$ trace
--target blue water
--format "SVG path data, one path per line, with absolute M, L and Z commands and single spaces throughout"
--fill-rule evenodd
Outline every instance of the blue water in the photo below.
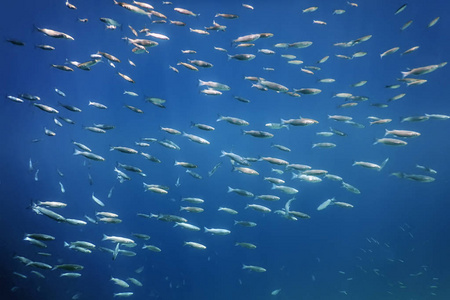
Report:
M 130 12 L 108 0 L 71 2 L 79 9 L 70 11 L 62 1 L 24 1 L 4 3 L 0 15 L 1 38 L 24 41 L 25 47 L 0 42 L 1 93 L 6 97 L 27 93 L 41 97 L 39 102 L 60 110 L 58 115 L 45 113 L 27 101 L 18 104 L 6 98 L 1 101 L 0 222 L 3 243 L 0 249 L 0 299 L 109 299 L 119 292 L 133 292 L 134 299 L 450 299 L 449 222 L 449 121 L 431 119 L 424 122 L 400 122 L 402 117 L 430 114 L 450 114 L 448 99 L 449 66 L 418 77 L 428 82 L 414 87 L 399 81 L 401 71 L 446 62 L 450 51 L 448 5 L 445 1 L 410 1 L 403 12 L 393 15 L 404 1 L 359 1 L 356 8 L 343 1 L 251 1 L 252 11 L 236 1 L 189 1 L 164 5 L 160 2 L 150 3 L 171 20 L 182 20 L 187 26 L 151 23 L 157 19 Z M 230 160 L 220 156 L 222 150 L 248 157 L 270 156 L 328 171 L 361 190 L 361 195 L 348 192 L 340 183 L 323 178 L 319 184 L 292 180 L 290 170 L 279 176 L 270 170 L 284 167 L 256 161 L 250 166 L 261 174 L 256 177 L 232 171 Z M 55 221 L 30 210 L 31 202 L 60 201 L 68 204 L 66 208 L 52 209 L 65 217 L 83 220 L 99 211 L 116 212 L 123 223 L 76 226 Z M 135 257 L 119 256 L 113 262 L 111 253 L 94 250 L 90 255 L 63 247 L 64 241 L 88 240 L 98 247 L 114 248 L 115 244 L 101 240 L 104 234 L 133 238 L 138 246 L 124 249 L 137 252 Z M 276 214 L 292 196 L 273 190 L 263 177 L 280 177 L 299 191 L 290 209 L 307 213 L 312 218 L 293 221 Z M 123 37 L 135 38 L 127 25 L 139 30 L 145 27 L 170 37 L 170 41 L 153 39 L 160 44 L 143 54 L 134 54 Z M 295 98 L 283 93 L 256 90 L 244 76 L 258 76 L 293 89 L 320 88 L 322 93 Z M 97 51 L 110 53 L 122 60 L 112 68 L 106 59 L 86 71 L 75 68 L 73 72 L 57 71 L 51 64 L 63 65 L 66 60 L 85 62 Z M 84 265 L 81 278 L 60 278 L 61 271 L 41 270 L 18 262 L 16 255 L 53 265 L 68 263 Z M 372 143 L 383 136 L 386 128 L 420 131 L 421 137 L 405 139 L 409 145 L 398 147 Z M 136 213 L 181 215 L 202 229 L 199 233 L 173 227 L 173 223 L 139 217 Z M 311 126 L 274 130 L 263 125 L 300 116 L 320 121 Z M 228 84 L 232 89 L 217 97 L 201 94 L 198 79 Z M 141 168 L 147 177 L 125 171 L 132 179 L 120 184 L 113 170 L 117 162 Z M 234 47 L 231 41 L 242 35 L 270 32 L 274 37 L 256 40 L 251 48 Z M 44 250 L 23 241 L 24 233 L 46 233 L 55 237 Z M 106 159 L 102 163 L 74 155 L 73 140 L 84 144 Z M 173 128 L 206 138 L 211 145 L 203 145 L 160 131 L 160 126 Z M 275 203 L 227 193 L 228 186 L 247 190 L 256 195 L 273 194 L 282 198 Z M 134 145 L 145 137 L 173 140 L 182 150 L 172 150 L 153 142 L 147 149 Z M 336 108 L 347 101 L 332 95 L 343 92 L 370 97 L 353 108 Z M 184 197 L 201 197 L 205 211 L 197 214 L 179 211 L 180 206 L 196 206 L 179 200 Z M 110 146 L 128 146 L 155 156 L 163 162 L 152 163 L 140 155 L 109 151 Z M 214 64 L 213 68 L 193 71 L 176 64 L 197 58 Z M 34 26 L 62 31 L 74 37 L 74 41 L 50 38 L 35 30 Z M 212 32 L 207 36 L 189 32 L 189 28 L 202 29 L 214 21 L 227 27 L 226 31 Z M 393 177 L 392 172 L 433 176 L 437 180 L 425 183 Z M 197 164 L 201 180 L 192 177 L 181 167 L 173 165 L 175 160 Z M 244 127 L 216 121 L 218 114 L 246 119 L 251 125 Z M 228 54 L 251 53 L 257 57 L 250 61 L 227 60 L 227 55 L 212 47 L 227 48 Z M 355 160 L 379 164 L 389 157 L 389 161 L 380 172 L 351 165 Z M 319 212 L 316 207 L 331 197 L 354 206 L 351 210 L 333 205 Z M 327 115 L 349 115 L 365 129 L 330 120 Z M 144 286 L 118 287 L 111 278 L 137 278 Z M 241 130 L 265 130 L 275 135 L 272 139 L 260 139 L 242 134 Z M 143 190 L 143 183 L 169 186 L 167 196 Z M 303 49 L 273 47 L 278 43 L 291 43 L 311 40 L 314 45 Z M 99 135 L 83 128 L 95 124 L 112 124 L 116 128 Z M 339 42 L 347 42 L 371 34 L 370 40 L 346 49 L 332 45 Z M 230 235 L 216 236 L 204 233 L 202 227 L 231 229 Z M 109 17 L 122 24 L 122 28 L 107 30 L 99 17 Z M 315 132 L 328 131 L 330 126 L 348 134 L 344 136 L 320 137 Z M 250 203 L 265 205 L 273 211 L 267 215 L 244 207 Z M 166 99 L 165 110 L 144 101 L 145 96 Z M 369 116 L 393 119 L 389 124 L 369 125 Z M 77 123 L 57 126 L 52 119 L 56 116 L 68 117 Z M 305 63 L 298 65 L 288 64 L 281 54 L 292 54 Z M 242 269 L 243 264 L 264 267 L 267 271 L 260 274 Z M 173 11 L 174 6 L 189 9 L 201 16 L 186 16 Z M 210 133 L 189 126 L 193 122 L 215 126 Z M 253 229 L 234 225 L 234 219 L 258 223 Z M 338 146 L 331 149 L 311 148 L 317 142 L 332 142 Z M 337 54 L 349 56 L 361 50 L 368 55 L 350 60 L 338 58 Z M 203 243 L 206 251 L 183 246 L 184 241 Z M 217 211 L 222 205 L 240 211 L 236 216 Z M 213 18 L 216 13 L 239 14 L 239 19 Z M 258 246 L 253 250 L 234 246 L 236 242 L 249 242 Z M 58 102 L 82 108 L 80 114 L 66 110 Z M 433 175 L 414 167 L 419 163 L 437 170 Z M 146 243 L 163 249 L 158 254 L 141 248 Z M 34 48 L 38 43 L 55 46 L 54 52 Z M 93 100 L 109 106 L 105 111 L 88 105 Z M 145 233 L 152 237 L 147 242 L 134 237 L 131 233 Z M 398 46 L 398 52 L 380 59 L 380 53 Z M 291 148 L 289 153 L 271 147 L 271 142 Z M 145 111 L 141 115 L 123 107 L 130 104 Z M 306 66 L 318 66 L 313 75 L 300 71 Z M 92 192 L 106 204 L 102 209 L 91 198 Z M 124 81 L 116 72 L 131 76 L 136 84 Z M 302 10 L 312 6 L 320 7 L 316 12 L 301 14 Z M 277 52 L 273 56 L 256 52 L 264 48 Z M 207 174 L 220 161 L 222 165 L 212 177 Z M 416 52 L 399 55 L 413 46 L 421 46 Z M 124 90 L 138 92 L 139 98 L 122 94 Z M 405 92 L 403 99 L 387 102 L 390 98 Z M 44 127 L 56 132 L 56 136 L 44 135 Z M 399 28 L 411 19 L 414 23 L 403 31 Z M 324 78 L 335 78 L 335 83 L 316 82 Z M 440 15 L 437 24 L 427 29 L 429 22 Z M 238 102 L 233 96 L 248 98 L 250 103 Z M 67 94 L 65 99 L 54 92 L 55 87 Z M 385 89 L 385 85 L 401 84 L 399 89 Z M 333 15 L 334 9 L 346 9 L 343 15 Z M 350 86 L 362 80 L 368 80 L 363 87 Z M 330 59 L 321 65 L 316 62 L 329 54 Z M 40 271 L 46 278 L 38 278 L 32 271 Z M 195 50 L 198 54 L 182 54 L 187 49 Z M 374 107 L 374 103 L 388 104 L 387 108 Z M 313 20 L 325 21 L 327 25 L 313 24 Z M 77 18 L 88 18 L 88 23 L 80 23 Z M 169 69 L 169 65 L 178 68 L 179 74 Z M 13 272 L 27 275 L 26 280 Z M 276 297 L 270 293 L 282 289 Z M 58 181 L 65 186 L 62 194 Z

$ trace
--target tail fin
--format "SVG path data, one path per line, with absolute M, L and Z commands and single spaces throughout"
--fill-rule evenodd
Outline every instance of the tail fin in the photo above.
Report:
M 382 163 L 380 166 L 381 167 L 380 170 L 381 171 L 389 160 L 389 158 L 386 158 Z

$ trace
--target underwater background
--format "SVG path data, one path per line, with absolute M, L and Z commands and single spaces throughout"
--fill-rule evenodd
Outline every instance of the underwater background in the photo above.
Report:
M 135 13 L 108 0 L 70 2 L 78 9 L 69 9 L 63 1 L 23 1 L 5 2 L 0 12 L 0 28 L 3 40 L 0 44 L 1 93 L 5 96 L 0 103 L 0 225 L 2 236 L 0 268 L 0 298 L 7 299 L 106 299 L 122 297 L 141 299 L 450 299 L 449 182 L 450 175 L 449 68 L 445 65 L 450 51 L 448 5 L 447 1 L 417 1 L 397 1 L 295 1 L 248 1 L 210 1 L 149 2 L 168 19 Z M 221 151 L 232 152 L 246 158 L 280 158 L 292 164 L 301 164 L 336 175 L 359 190 L 359 194 L 343 188 L 343 184 L 322 175 L 316 184 L 291 177 L 300 172 L 262 160 L 243 166 L 221 155 Z M 70 225 L 37 213 L 37 202 L 56 201 L 68 204 L 63 208 L 47 208 L 68 218 L 86 221 L 86 225 Z M 418 132 L 421 136 L 410 138 L 386 136 L 408 142 L 400 147 L 375 142 L 393 129 Z M 42 262 L 51 266 L 70 263 L 84 266 L 77 278 L 60 276 L 64 271 L 38 268 L 29 262 Z M 137 245 L 132 249 L 120 244 L 120 249 L 135 252 L 112 259 L 115 243 L 102 240 L 104 235 L 132 238 Z M 137 214 L 181 216 L 201 230 L 191 231 L 154 217 L 148 218 Z M 122 62 L 110 62 L 106 57 L 85 71 L 65 61 L 88 62 L 99 51 L 114 55 Z M 231 88 L 220 95 L 204 95 L 198 80 L 223 83 Z M 317 120 L 313 125 L 270 128 L 265 124 L 300 118 Z M 24 239 L 26 233 L 43 233 L 56 237 L 42 248 Z M 76 141 L 85 145 L 104 158 L 101 162 L 74 154 Z M 264 177 L 276 177 L 299 191 L 294 196 L 275 189 Z M 247 34 L 272 33 L 273 37 L 256 39 L 251 47 L 239 46 L 234 40 Z M 138 55 L 131 50 L 137 46 L 122 38 L 151 40 L 159 43 Z M 228 192 L 228 187 L 246 190 L 257 196 L 271 194 L 281 198 L 277 201 L 266 201 Z M 436 66 L 431 73 L 405 76 L 427 82 L 403 81 L 402 73 L 425 66 Z M 145 175 L 120 169 L 132 179 L 121 181 L 114 169 L 119 163 L 140 168 Z M 171 128 L 207 139 L 210 144 L 199 144 L 182 135 L 171 135 L 159 127 Z M 75 241 L 89 241 L 97 246 L 89 254 L 63 245 Z M 115 212 L 122 223 L 112 224 L 98 221 L 95 212 Z M 214 67 L 191 70 L 177 63 L 190 60 L 208 61 Z M 51 38 L 35 28 L 48 28 L 70 35 L 75 40 Z M 144 35 L 134 36 L 129 26 L 139 31 L 144 28 L 171 38 L 167 40 Z M 192 176 L 181 166 L 174 166 L 175 161 L 194 163 L 201 180 Z M 271 89 L 263 91 L 252 84 L 268 85 L 267 81 L 287 87 L 292 94 Z M 379 171 L 352 164 L 357 160 L 380 165 L 387 157 L 390 161 Z M 287 201 L 294 197 L 289 209 L 307 214 L 310 218 L 290 218 L 284 207 Z M 213 20 L 227 29 L 200 34 L 189 30 L 213 26 Z M 332 204 L 320 211 L 319 205 L 332 198 L 353 205 L 351 209 Z M 247 120 L 248 127 L 219 121 L 221 115 Z M 98 134 L 85 128 L 98 124 L 113 125 L 113 129 Z M 243 133 L 243 129 L 273 133 L 273 138 L 260 138 Z M 167 194 L 145 191 L 142 183 L 161 185 Z M 204 232 L 204 227 L 231 230 L 229 235 L 216 235 Z M 99 18 L 111 18 L 122 25 L 110 30 Z M 271 210 L 269 214 L 245 208 L 249 204 L 263 205 Z M 226 55 L 252 54 L 257 57 L 245 62 Z M 109 148 L 121 146 L 138 150 L 137 154 L 122 153 Z M 216 130 L 207 131 L 191 126 L 191 122 L 212 125 Z M 55 115 L 37 108 L 36 102 L 59 110 Z M 233 168 L 248 167 L 260 174 L 252 177 Z M 408 179 L 406 175 L 429 176 L 431 183 Z M 338 122 L 328 116 L 352 116 L 352 122 Z M 203 207 L 202 213 L 180 211 L 180 207 Z M 404 121 L 405 117 L 431 115 L 420 122 Z M 202 198 L 205 203 L 193 204 L 180 199 L 190 197 Z M 169 149 L 159 142 L 171 140 L 181 149 Z M 145 100 L 152 97 L 166 100 L 162 107 Z M 235 221 L 256 222 L 255 228 L 235 225 Z M 298 49 L 292 43 L 311 40 L 312 45 Z M 301 94 L 300 89 L 321 89 L 317 95 Z M 243 269 L 243 265 L 263 267 L 265 273 Z M 174 10 L 177 6 L 191 11 L 198 16 L 185 15 Z M 188 248 L 187 241 L 203 244 L 207 249 Z M 238 241 L 255 244 L 256 249 L 235 246 Z M 115 284 L 110 277 L 126 280 L 128 288 Z M 235 216 L 217 209 L 227 207 L 239 211 Z M 336 144 L 332 149 L 312 145 L 323 142 Z M 39 95 L 40 100 L 26 100 L 21 94 Z M 107 110 L 88 105 L 89 101 L 103 103 Z M 132 233 L 148 234 L 150 240 L 137 239 Z M 68 66 L 74 71 L 65 72 L 50 65 Z M 144 245 L 155 245 L 161 252 L 142 249 Z M 148 153 L 161 162 L 151 161 L 139 153 Z M 43 50 L 35 45 L 52 45 L 55 50 Z M 61 105 L 78 107 L 82 112 L 73 112 Z M 272 144 L 287 146 L 291 151 L 281 151 Z M 344 132 L 326 137 L 317 132 Z M 134 83 L 125 81 L 117 72 L 131 77 Z M 215 14 L 237 14 L 234 20 Z M 391 119 L 385 123 L 370 125 L 370 121 Z M 104 203 L 104 208 L 92 199 L 93 194 Z M 170 20 L 185 22 L 185 26 L 172 25 Z M 129 277 L 137 279 L 143 286 L 130 283 Z M 401 54 L 415 46 L 420 47 L 411 53 Z M 267 49 L 276 52 L 268 55 L 258 49 Z M 259 81 L 247 80 L 246 76 L 260 77 Z M 311 7 L 319 7 L 314 12 L 302 11 Z M 399 46 L 392 54 L 379 55 Z M 141 113 L 128 109 L 125 105 L 140 109 Z M 348 97 L 335 96 L 340 93 L 351 93 Z M 323 79 L 334 79 L 332 83 L 319 82 Z M 180 50 L 196 50 L 190 55 Z M 207 174 L 218 165 L 212 177 Z M 59 117 L 72 119 L 73 125 Z M 64 91 L 65 98 L 54 91 Z

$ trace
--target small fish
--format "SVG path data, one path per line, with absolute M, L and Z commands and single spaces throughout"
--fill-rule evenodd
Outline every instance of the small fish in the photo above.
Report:
M 383 58 L 384 56 L 392 54 L 398 51 L 399 49 L 399 47 L 395 47 L 393 48 L 392 48 L 388 50 L 387 50 L 381 54 L 380 53 L 380 58 Z
M 427 26 L 429 28 L 433 26 L 439 21 L 440 17 L 437 17 L 431 21 Z
M 400 13 L 406 9 L 407 5 L 408 4 L 404 4 L 398 8 L 394 14 L 396 15 Z
M 123 78 L 125 80 L 131 83 L 135 83 L 135 81 L 130 77 L 126 75 L 119 72 L 116 73 Z
M 402 31 L 408 28 L 413 22 L 413 20 L 410 20 L 407 22 L 400 28 Z

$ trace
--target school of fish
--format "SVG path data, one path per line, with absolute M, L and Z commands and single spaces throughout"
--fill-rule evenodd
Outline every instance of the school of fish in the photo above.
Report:
M 184 238 L 173 242 L 186 249 L 188 259 L 190 251 L 214 251 L 208 241 L 244 230 L 258 231 L 257 220 L 264 222 L 260 217 L 285 219 L 296 224 L 317 216 L 325 209 L 340 213 L 342 209 L 355 207 L 365 193 L 364 188 L 353 185 L 352 180 L 368 172 L 398 180 L 406 179 L 423 185 L 435 181 L 438 171 L 429 166 L 420 165 L 385 172 L 392 160 L 388 155 L 381 161 L 373 161 L 362 152 L 342 173 L 354 175 L 346 177 L 327 171 L 325 166 L 309 165 L 298 150 L 295 141 L 304 127 L 314 128 L 314 142 L 309 145 L 310 151 L 333 157 L 334 148 L 344 144 L 346 135 L 358 134 L 369 149 L 385 146 L 388 154 L 391 147 L 413 147 L 412 143 L 420 143 L 421 133 L 410 129 L 409 124 L 419 122 L 439 122 L 450 118 L 445 112 L 429 113 L 393 119 L 396 101 L 408 101 L 412 89 L 423 84 L 434 84 L 426 79 L 428 73 L 440 71 L 447 63 L 428 56 L 423 63 L 408 70 L 400 70 L 391 78 L 383 78 L 383 82 L 357 81 L 342 92 L 330 88 L 339 78 L 338 73 L 333 79 L 325 70 L 328 60 L 339 60 L 356 63 L 367 55 L 379 56 L 381 66 L 394 56 L 402 60 L 421 53 L 417 44 L 406 50 L 391 44 L 383 53 L 372 53 L 363 46 L 370 39 L 382 43 L 382 37 L 368 34 L 345 41 L 333 42 L 335 52 L 310 62 L 302 58 L 301 49 L 315 46 L 316 41 L 299 41 L 295 34 L 291 40 L 279 40 L 276 32 L 246 32 L 244 25 L 240 30 L 243 34 L 218 45 L 209 45 L 216 61 L 210 62 L 200 59 L 205 49 L 177 49 L 179 54 L 177 58 L 155 57 L 152 53 L 153 47 L 172 47 L 170 31 L 185 31 L 186 40 L 223 34 L 229 27 L 240 27 L 245 21 L 244 14 L 257 13 L 258 5 L 243 4 L 236 13 L 218 12 L 210 17 L 197 13 L 191 3 L 154 2 L 120 2 L 115 0 L 110 3 L 124 19 L 113 19 L 99 14 L 96 20 L 80 18 L 88 3 L 70 3 L 66 0 L 67 14 L 79 13 L 77 27 L 96 22 L 98 33 L 108 35 L 120 30 L 129 57 L 116 57 L 115 51 L 106 45 L 98 44 L 96 53 L 78 53 L 80 62 L 68 57 L 66 62 L 56 61 L 50 66 L 63 77 L 69 72 L 95 72 L 98 67 L 118 76 L 113 84 L 123 86 L 124 94 L 116 96 L 125 102 L 122 110 L 129 110 L 130 120 L 117 119 L 114 124 L 96 123 L 96 116 L 113 109 L 111 100 L 77 100 L 69 93 L 48 84 L 42 87 L 55 93 L 54 100 L 27 93 L 5 95 L 8 105 L 16 105 L 16 110 L 34 110 L 54 125 L 43 128 L 42 136 L 32 142 L 43 144 L 48 139 L 57 139 L 63 132 L 77 130 L 70 145 L 63 141 L 60 148 L 51 150 L 57 155 L 63 152 L 84 166 L 90 180 L 78 189 L 90 189 L 90 199 L 81 199 L 87 206 L 84 215 L 74 214 L 64 196 L 72 188 L 69 177 L 78 176 L 61 166 L 54 166 L 49 162 L 36 164 L 40 157 L 24 158 L 34 179 L 42 184 L 58 184 L 59 192 L 44 199 L 33 199 L 29 212 L 42 216 L 42 222 L 48 222 L 48 233 L 34 233 L 31 226 L 23 240 L 40 251 L 57 242 L 61 251 L 75 251 L 87 256 L 97 250 L 114 260 L 153 255 L 156 260 L 158 253 L 164 251 L 161 241 L 150 239 L 152 223 L 163 222 L 184 233 Z M 187 97 L 203 98 L 206 111 L 210 101 L 228 101 L 235 114 L 213 112 L 210 118 L 199 120 L 195 113 L 188 116 L 191 120 L 181 127 L 174 128 L 168 119 L 156 125 L 152 115 L 168 112 L 177 113 L 176 99 L 165 99 L 134 88 L 135 84 L 147 80 L 136 76 L 136 69 L 143 68 L 146 59 L 173 71 L 173 88 L 187 76 L 196 76 L 196 94 Z M 276 106 L 283 106 L 283 101 L 328 101 L 330 107 L 345 110 L 346 114 L 331 114 L 309 110 L 300 113 L 284 111 L 279 118 L 275 112 L 257 123 L 248 121 L 252 117 L 241 114 L 243 104 L 258 111 L 258 100 L 241 96 L 247 89 L 256 90 L 265 97 L 273 97 Z M 49 251 L 32 258 L 23 257 L 19 248 L 15 259 L 26 267 L 14 272 L 17 277 L 37 276 L 43 279 L 50 272 L 60 272 L 60 276 L 75 280 L 83 275 L 83 259 L 78 256 L 74 261 L 59 261 Z M 136 219 L 148 221 L 141 233 L 129 232 L 126 224 L 134 219 L 121 218 L 125 213 L 115 209 L 114 195 L 118 189 L 126 192 L 131 181 L 140 183 L 139 197 L 158 202 L 158 210 L 149 211 L 149 207 L 128 204 Z M 311 6 L 298 12 L 298 18 L 307 18 L 313 26 L 328 26 L 332 19 L 343 18 L 359 7 L 357 3 L 340 1 L 340 9 Z M 343 202 L 334 197 L 314 200 L 318 207 L 311 211 L 302 211 L 302 189 L 314 183 L 328 189 L 342 188 L 349 192 L 347 199 Z M 62 39 L 76 48 L 78 36 L 70 34 L 71 28 L 59 28 L 55 19 L 52 29 L 35 25 L 35 35 L 42 35 L 42 44 L 36 45 L 35 51 L 59 51 L 52 44 L 53 39 Z M 56 241 L 52 234 L 52 226 L 103 227 L 105 232 L 94 240 Z M 190 185 L 206 188 L 218 173 L 231 178 L 238 178 L 240 186 L 225 182 L 217 193 L 222 198 L 242 198 L 242 202 L 200 198 L 202 191 L 194 189 L 179 199 L 177 190 Z M 217 64 L 226 61 L 237 70 L 244 71 L 249 63 L 260 64 L 260 74 L 248 74 L 241 80 L 242 86 L 230 86 Z M 113 293 L 112 297 L 132 297 L 137 289 L 145 284 L 145 278 L 116 278 L 113 270 L 108 284 L 120 286 L 121 290 Z M 135 128 L 142 133 L 139 140 L 133 139 L 135 132 L 128 132 L 118 139 L 113 132 L 125 124 L 131 125 L 139 118 L 153 125 L 149 129 Z M 277 83 L 275 73 L 283 68 L 297 77 L 314 76 L 318 79 L 314 86 L 301 86 L 301 79 Z M 110 173 L 102 175 L 115 181 L 108 189 L 95 187 L 96 178 L 89 172 L 99 164 L 106 164 Z M 359 94 L 359 88 L 371 84 L 379 89 L 389 90 L 392 96 L 385 99 L 373 99 L 370 94 Z M 272 272 L 260 261 L 242 261 L 242 272 Z M 46 182 L 39 170 L 57 169 L 60 180 L 54 183 Z M 258 252 L 259 246 L 250 240 L 236 240 L 236 247 Z M 232 142 L 237 136 L 256 141 L 258 151 Z M 355 106 L 372 106 L 377 115 L 363 116 L 352 112 Z M 164 182 L 155 175 L 155 169 L 177 175 L 176 181 Z M 217 221 L 213 224 L 197 222 L 196 214 L 212 214 Z M 79 124 L 77 116 L 90 112 L 94 124 Z M 329 20 L 316 20 L 314 15 L 317 10 L 329 10 Z M 275 67 L 266 64 L 265 58 L 280 56 L 282 62 Z M 99 146 L 92 142 L 92 134 L 108 141 L 109 147 Z M 125 24 L 127 18 L 135 18 L 143 22 L 140 29 Z M 380 127 L 377 137 L 365 137 L 364 132 L 367 128 Z M 7 40 L 14 47 L 30 47 L 26 42 L 11 38 Z M 255 177 L 261 189 L 245 188 L 248 180 Z M 162 151 L 174 155 L 172 160 L 162 160 L 154 154 Z M 423 27 L 430 31 L 440 19 L 436 17 Z M 405 4 L 392 14 L 408 14 L 408 8 Z M 203 152 L 212 145 L 221 148 L 221 152 Z M 244 211 L 250 211 L 254 219 L 238 217 Z M 201 206 L 214 202 L 214 212 Z M 203 27 L 190 27 L 194 20 L 203 23 Z M 199 160 L 196 154 L 197 150 L 208 155 Z M 404 31 L 411 25 L 410 21 L 397 29 Z M 220 133 L 232 129 L 235 135 Z M 267 156 L 276 149 L 279 155 Z M 175 201 L 176 205 L 167 204 L 163 201 Z M 367 239 L 370 244 L 378 243 L 373 239 Z M 271 292 L 275 297 L 281 290 Z M 173 26 L 169 29 L 162 30 L 163 26 Z

